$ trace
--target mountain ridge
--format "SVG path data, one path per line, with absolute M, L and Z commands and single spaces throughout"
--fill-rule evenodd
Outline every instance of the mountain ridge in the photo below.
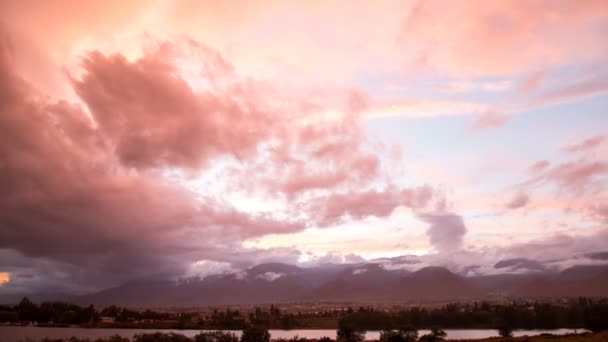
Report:
M 210 275 L 201 279 L 191 279 L 184 282 L 153 279 L 135 281 L 93 293 L 69 297 L 70 301 L 85 305 L 116 305 L 136 307 L 177 307 L 266 304 L 288 302 L 406 302 L 481 300 L 494 296 L 515 297 L 559 297 L 582 296 L 608 296 L 608 265 L 576 265 L 558 272 L 503 273 L 490 275 L 464 276 L 441 266 L 425 266 L 412 272 L 402 269 L 388 269 L 382 264 L 370 262 L 351 264 L 342 264 L 332 266 L 302 267 L 281 263 L 264 263 L 239 272 Z M 9 300 L 5 297 L 0 297 L 4 302 Z

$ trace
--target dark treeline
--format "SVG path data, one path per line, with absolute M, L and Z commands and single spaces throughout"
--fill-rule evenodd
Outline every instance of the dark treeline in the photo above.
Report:
M 92 306 L 81 306 L 59 302 L 44 302 L 38 305 L 25 298 L 19 304 L 0 306 L 0 324 L 30 324 L 60 326 L 76 325 L 90 327 L 172 328 L 183 329 L 231 329 L 240 330 L 250 326 L 257 326 L 274 329 L 317 328 L 336 328 L 343 326 L 358 330 L 381 330 L 414 327 L 418 329 L 427 329 L 438 326 L 444 328 L 492 329 L 502 327 L 506 329 L 534 329 L 585 328 L 595 331 L 606 329 L 608 324 L 608 299 L 594 299 L 580 298 L 557 303 L 535 302 L 515 302 L 507 304 L 480 302 L 461 304 L 450 304 L 440 307 L 411 307 L 394 311 L 385 311 L 368 307 L 352 308 L 328 311 L 288 313 L 273 305 L 267 310 L 258 307 L 247 313 L 229 309 L 223 310 L 215 310 L 209 313 L 185 312 L 159 312 L 148 310 L 141 311 L 113 306 L 97 309 Z
M 394 329 L 405 326 L 413 326 L 421 329 L 436 326 L 440 326 L 444 328 L 487 328 L 491 329 L 503 326 L 507 326 L 513 329 L 546 329 L 569 328 L 586 328 L 592 330 L 602 330 L 608 328 L 608 299 L 594 299 L 581 298 L 561 303 L 527 302 L 503 304 L 493 304 L 485 302 L 466 304 L 450 304 L 437 308 L 426 308 L 414 307 L 394 312 L 377 311 L 372 308 L 360 308 L 341 319 L 352 326 L 368 330 Z
M 0 324 L 31 324 L 61 326 L 67 326 L 74 325 L 91 327 L 104 325 L 103 318 L 111 318 L 113 326 L 131 326 L 127 323 L 140 322 L 171 322 L 177 325 L 186 321 L 191 321 L 191 317 L 185 314 L 158 312 L 147 310 L 141 311 L 113 306 L 106 307 L 100 310 L 91 305 L 85 307 L 63 302 L 43 302 L 39 304 L 34 303 L 27 298 L 23 298 L 18 305 L 0 305 Z

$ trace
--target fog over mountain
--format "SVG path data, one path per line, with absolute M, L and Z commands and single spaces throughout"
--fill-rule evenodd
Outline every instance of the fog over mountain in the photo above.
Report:
M 284 264 L 275 263 L 259 265 L 239 273 L 210 276 L 183 282 L 137 282 L 78 298 L 79 303 L 105 305 L 113 303 L 137 306 L 196 306 L 242 304 L 265 304 L 287 302 L 398 302 L 410 302 L 425 303 L 443 301 L 494 299 L 498 296 L 517 297 L 549 298 L 587 296 L 608 296 L 608 264 L 600 266 L 575 266 L 559 272 L 549 271 L 514 274 L 510 273 L 481 276 L 466 276 L 452 272 L 443 267 L 429 266 L 414 271 L 400 270 L 385 270 L 382 264 L 370 263 L 343 265 L 324 265 L 308 268 L 301 268 Z
M 528 261 L 532 266 L 528 272 L 521 272 L 521 260 L 500 262 L 498 268 L 506 268 L 508 263 L 511 268 L 500 273 L 486 275 L 458 273 L 439 266 L 411 267 L 416 256 L 379 259 L 370 262 L 343 264 L 324 264 L 312 267 L 301 267 L 280 263 L 261 264 L 238 272 L 231 272 L 184 279 L 172 279 L 144 278 L 97 292 L 81 295 L 54 293 L 36 293 L 28 295 L 34 300 L 70 300 L 81 304 L 108 305 L 114 304 L 137 307 L 179 307 L 307 302 L 366 303 L 393 302 L 425 303 L 474 300 L 494 300 L 498 298 L 554 298 L 584 296 L 608 296 L 608 264 L 573 266 L 560 271 L 536 267 L 537 263 Z M 0 297 L 3 302 L 17 302 L 22 294 Z M 410 267 L 395 268 L 400 260 Z

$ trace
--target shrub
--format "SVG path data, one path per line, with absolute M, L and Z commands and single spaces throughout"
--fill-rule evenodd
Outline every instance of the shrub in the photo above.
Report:
M 397 330 L 385 330 L 380 333 L 380 342 L 413 342 L 417 341 L 418 337 L 418 332 L 415 328 L 411 327 L 407 327 Z
M 158 332 L 154 333 L 144 333 L 135 335 L 132 342 L 192 342 L 192 339 L 180 334 L 170 333 L 165 333 Z
M 244 329 L 241 338 L 240 342 L 270 342 L 270 335 L 268 329 L 254 326 Z
M 194 342 L 238 342 L 239 340 L 237 336 L 233 333 L 224 332 L 220 331 L 213 331 L 209 332 L 201 332 L 194 337 Z
M 340 322 L 337 332 L 336 342 L 360 342 L 364 341 L 366 331 L 364 330 L 358 329 L 353 326 L 349 324 L 345 324 L 344 322 Z

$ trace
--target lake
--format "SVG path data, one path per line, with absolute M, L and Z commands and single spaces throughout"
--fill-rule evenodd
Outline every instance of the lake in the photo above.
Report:
M 139 333 L 150 333 L 158 331 L 167 333 L 172 332 L 192 337 L 200 332 L 199 330 L 135 329 L 103 329 L 69 328 L 33 327 L 0 326 L 0 342 L 18 342 L 29 338 L 36 340 L 47 337 L 52 338 L 67 338 L 73 336 L 84 338 L 94 339 L 117 335 L 130 338 Z M 271 338 L 275 339 L 280 338 L 291 338 L 295 336 L 310 338 L 318 338 L 326 336 L 334 339 L 337 331 L 328 329 L 312 329 L 308 330 L 296 329 L 294 330 L 270 330 Z M 446 330 L 449 339 L 471 339 L 484 338 L 498 336 L 496 330 L 484 329 L 463 329 L 459 330 L 451 329 Z M 518 330 L 514 332 L 514 336 L 537 335 L 544 333 L 559 334 L 575 333 L 575 329 L 558 329 L 554 330 Z M 366 340 L 375 340 L 379 339 L 379 331 L 369 331 L 366 335 Z M 420 335 L 428 333 L 428 330 L 419 330 Z M 230 331 L 239 335 L 241 331 Z M 584 330 L 578 330 L 579 333 Z

